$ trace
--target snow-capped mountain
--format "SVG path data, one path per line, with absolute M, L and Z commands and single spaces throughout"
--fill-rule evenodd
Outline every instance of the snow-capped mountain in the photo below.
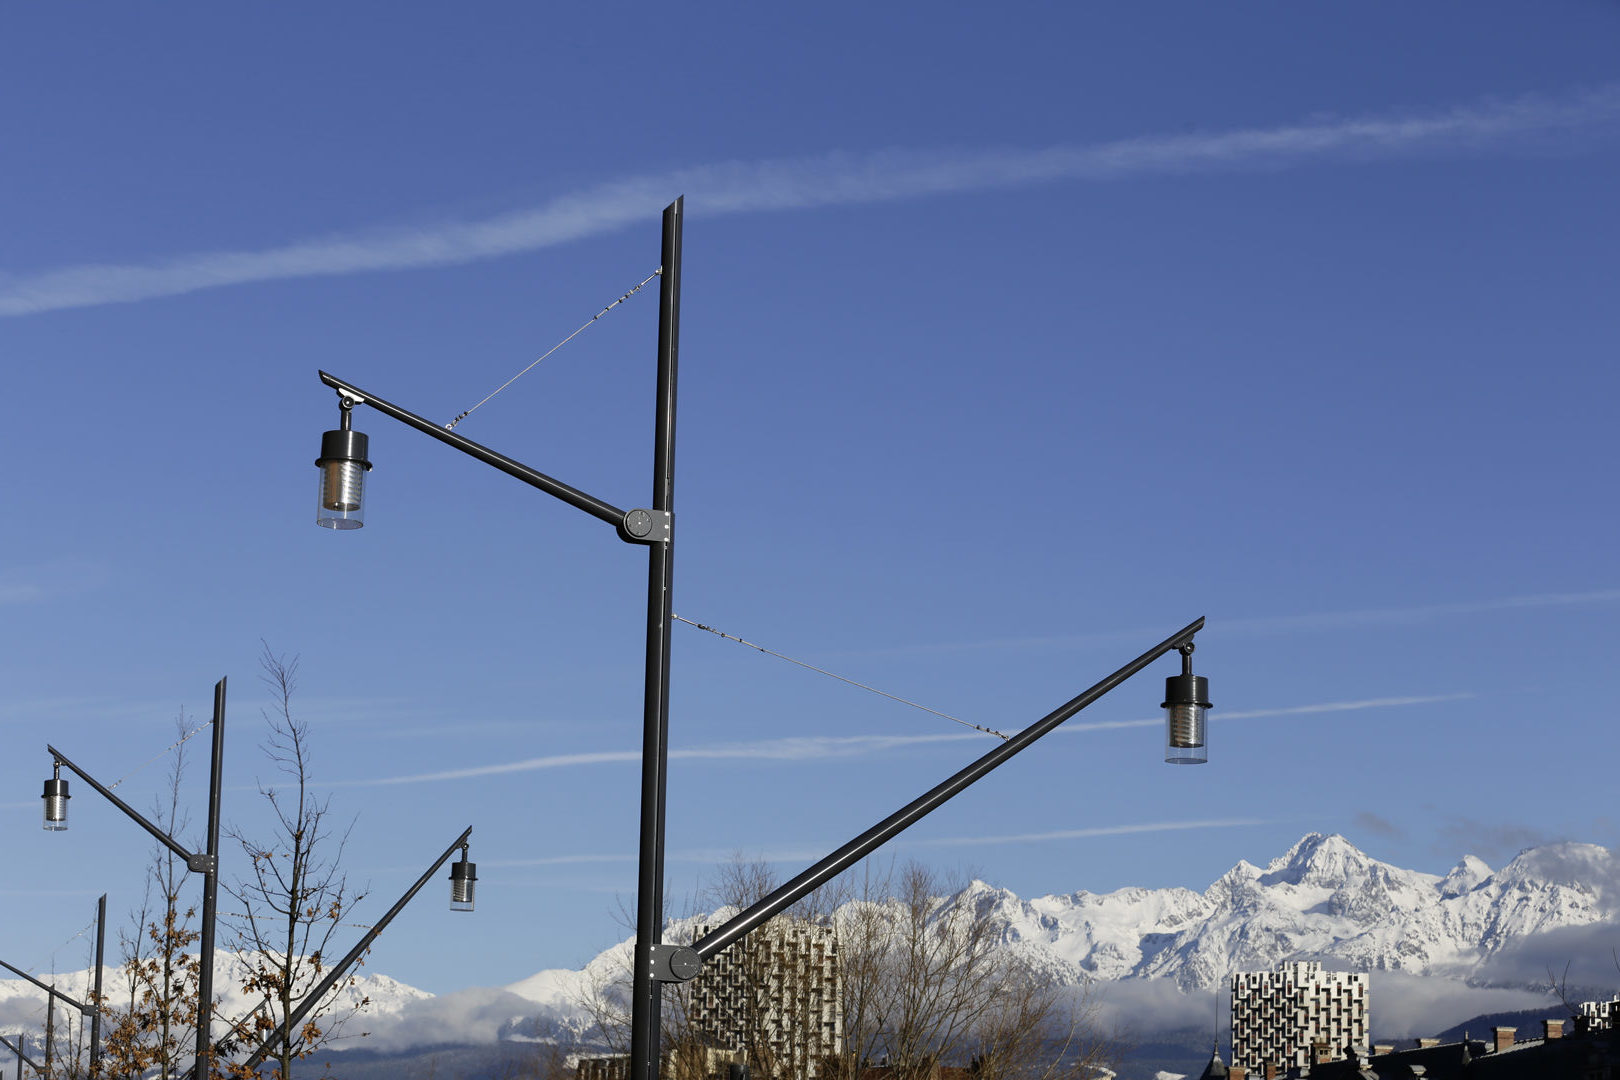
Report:
M 395 1018 L 410 1004 L 434 997 L 429 993 L 380 974 L 357 972 L 354 984 L 340 989 L 335 996 L 337 1014 L 348 1014 L 365 998 L 367 1003 L 350 1026 L 356 1033 Z M 21 978 L 0 978 L 0 1034 L 14 1035 L 20 1032 L 38 1036 L 45 1016 L 45 992 Z M 217 1015 L 221 1021 L 245 1017 L 256 1004 L 240 991 L 242 971 L 235 954 L 221 952 L 216 959 L 215 989 L 220 998 Z M 90 1000 L 93 972 L 87 969 L 51 975 L 39 972 L 35 977 L 56 987 L 60 993 L 81 1002 Z M 120 980 L 111 965 L 104 970 L 103 991 L 113 1009 L 120 1005 Z M 77 1010 L 63 1009 L 59 1000 L 56 1023 L 78 1025 Z
M 1322 959 L 1341 967 L 1504 987 L 1545 986 L 1548 956 L 1562 964 L 1581 936 L 1602 942 L 1602 963 L 1620 932 L 1620 855 L 1598 845 L 1563 843 L 1527 849 L 1499 871 L 1470 855 L 1443 877 L 1399 868 L 1371 858 L 1341 836 L 1312 833 L 1263 868 L 1242 861 L 1203 890 L 1126 888 L 1100 895 L 1084 891 L 1027 900 L 977 880 L 940 905 L 967 905 L 991 919 L 1001 942 L 1074 984 L 1091 979 L 1207 992 L 1221 988 L 1230 974 L 1298 958 Z M 440 998 L 372 972 L 345 993 L 372 1001 L 354 1027 L 379 1033 L 376 1041 L 396 1046 L 437 1040 L 586 1037 L 591 1021 L 581 1004 L 593 991 L 613 984 L 629 967 L 630 941 L 605 950 L 581 970 L 550 969 L 503 988 L 463 991 Z M 39 1029 L 44 995 L 20 979 L 0 980 L 0 1032 Z M 226 993 L 222 1015 L 241 1016 L 250 1005 L 236 993 L 230 958 L 222 957 L 215 985 Z M 82 1000 L 87 994 L 88 971 L 57 976 L 62 991 Z M 715 918 L 710 914 L 670 926 L 673 939 Z
M 1187 991 L 1219 988 L 1234 971 L 1264 969 L 1291 958 L 1335 959 L 1348 968 L 1527 984 L 1540 970 L 1515 980 L 1511 972 L 1490 971 L 1490 961 L 1506 948 L 1542 932 L 1620 919 L 1620 856 L 1596 844 L 1558 843 L 1526 850 L 1499 872 L 1470 854 L 1444 877 L 1395 867 L 1367 856 L 1342 836 L 1311 833 L 1262 869 L 1242 861 L 1204 890 L 1127 888 L 1103 894 L 1082 891 L 1027 900 L 977 880 L 946 901 L 947 905 L 970 904 L 999 924 L 1001 941 L 1074 981 L 1166 978 Z M 558 1012 L 582 994 L 594 971 L 598 979 L 611 954 L 629 947 L 623 942 L 580 971 L 549 970 L 505 988 L 513 993 Z

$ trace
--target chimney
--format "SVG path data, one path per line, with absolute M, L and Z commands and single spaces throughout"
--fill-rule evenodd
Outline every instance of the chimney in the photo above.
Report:
M 1418 1048 L 1430 1048 L 1439 1045 L 1441 1041 L 1438 1037 L 1433 1038 L 1419 1038 L 1416 1040 Z
M 1277 1074 L 1277 1066 L 1271 1062 L 1266 1062 L 1263 1066 L 1263 1072 L 1264 1080 L 1276 1080 Z
M 1313 1042 L 1310 1047 L 1308 1060 L 1312 1067 L 1325 1063 L 1329 1058 L 1329 1052 L 1327 1044 L 1322 1042 Z
M 1247 1070 L 1245 1066 L 1235 1064 L 1229 1067 L 1228 1074 L 1229 1080 L 1247 1080 Z
M 1394 1051 L 1394 1044 L 1374 1044 L 1372 1048 L 1374 1056 L 1380 1056 L 1389 1054 Z
M 1516 1028 L 1509 1026 L 1496 1026 L 1492 1028 L 1494 1039 L 1494 1052 L 1501 1052 L 1510 1048 L 1514 1045 Z
M 1564 1021 L 1561 1019 L 1543 1019 L 1544 1033 L 1544 1039 L 1549 1041 L 1562 1038 L 1564 1033 Z

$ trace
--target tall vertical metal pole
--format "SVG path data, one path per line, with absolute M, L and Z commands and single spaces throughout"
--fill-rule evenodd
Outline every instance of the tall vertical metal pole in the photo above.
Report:
M 673 568 L 673 525 L 667 538 L 649 545 L 649 568 L 637 912 L 637 929 L 634 960 L 629 1080 L 657 1080 L 660 1048 L 661 984 L 652 978 L 651 947 L 660 942 L 663 925 L 663 876 Z M 683 204 L 682 196 L 663 212 L 653 497 L 652 510 L 673 513 L 675 429 Z
M 100 1034 L 103 1005 L 103 970 L 107 895 L 103 894 L 98 901 L 97 928 L 95 952 L 94 992 L 90 1002 L 94 1009 L 91 1018 L 91 1042 L 90 1075 L 97 1078 L 100 1074 Z
M 46 1075 L 50 1076 L 53 1070 L 54 1028 L 54 1008 L 55 996 L 54 992 L 48 996 L 45 1038 L 45 1049 L 44 1058 Z
M 211 1074 L 213 987 L 217 912 L 216 908 L 219 858 L 220 810 L 227 679 L 222 677 L 215 685 L 207 826 L 207 842 L 201 929 L 195 1076 L 207 1080 Z

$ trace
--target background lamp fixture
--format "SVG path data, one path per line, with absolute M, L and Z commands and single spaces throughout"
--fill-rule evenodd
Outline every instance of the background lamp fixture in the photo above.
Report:
M 319 470 L 317 524 L 323 527 L 341 530 L 359 529 L 363 526 L 364 475 L 373 467 L 368 458 L 368 436 L 351 428 L 351 411 L 356 400 L 346 395 L 340 399 L 341 418 L 340 428 L 323 432 L 320 457 L 315 462 Z
M 56 761 L 53 765 L 53 777 L 45 781 L 43 794 L 44 806 L 44 829 L 48 831 L 65 831 L 68 827 L 68 801 L 70 797 L 68 789 L 68 782 L 60 777 L 60 763 Z
M 450 907 L 452 911 L 470 912 L 474 910 L 476 874 L 476 864 L 469 861 L 467 847 L 463 846 L 460 859 L 452 864 L 450 875 L 451 888 Z
M 1174 764 L 1200 764 L 1208 761 L 1206 712 L 1210 707 L 1207 678 L 1193 674 L 1191 658 L 1195 645 L 1190 640 L 1180 646 L 1182 673 L 1166 679 L 1165 699 L 1161 706 L 1166 710 L 1166 738 L 1165 761 Z

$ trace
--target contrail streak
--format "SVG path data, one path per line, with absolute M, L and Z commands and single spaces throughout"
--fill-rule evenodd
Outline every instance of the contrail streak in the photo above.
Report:
M 943 194 L 1011 188 L 1062 181 L 1106 181 L 1139 175 L 1278 168 L 1322 160 L 1374 160 L 1422 154 L 1478 152 L 1531 138 L 1587 133 L 1620 120 L 1620 84 L 1559 97 L 1531 96 L 1422 113 L 1328 119 L 1269 128 L 1238 129 L 1208 134 L 1144 136 L 1097 144 L 952 153 L 902 150 L 757 161 L 731 161 L 605 183 L 553 199 L 538 207 L 479 220 L 306 239 L 267 249 L 185 254 L 145 263 L 82 264 L 0 280 L 0 317 L 175 296 L 209 288 L 286 279 L 462 264 L 554 246 L 650 219 L 676 194 L 687 193 L 692 215 L 716 215 L 877 203 Z
M 803 761 L 845 759 L 908 746 L 967 741 L 986 741 L 982 734 L 964 732 L 959 734 L 869 735 L 838 737 L 798 737 L 669 750 L 669 760 L 760 760 Z M 327 787 L 382 786 L 455 780 L 577 766 L 639 763 L 640 751 L 603 751 L 546 756 L 432 772 L 379 778 L 332 781 Z M 1238 719 L 1338 712 L 1363 709 L 1407 706 L 1467 698 L 1469 694 L 1437 695 L 1379 698 L 1230 713 L 1226 719 Z M 1066 725 L 1058 730 L 1091 731 L 1154 725 L 1164 722 L 1157 718 Z

